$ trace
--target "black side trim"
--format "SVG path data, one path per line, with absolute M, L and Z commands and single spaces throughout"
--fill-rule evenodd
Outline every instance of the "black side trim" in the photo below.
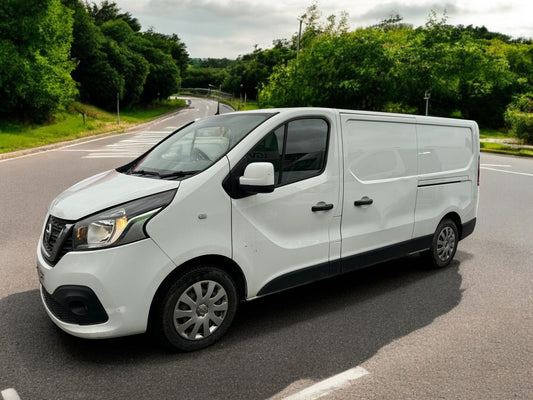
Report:
M 343 258 L 342 260 L 342 272 L 347 272 L 368 267 L 376 264 L 398 258 L 430 248 L 432 243 L 433 235 L 428 235 L 407 241 L 359 254 Z
M 46 305 L 55 317 L 63 322 L 68 323 L 82 325 L 90 325 L 103 323 L 108 320 L 108 315 L 94 292 L 90 288 L 83 286 L 70 285 L 58 287 L 53 294 L 49 294 L 42 286 L 41 291 Z
M 445 182 L 439 183 L 423 184 L 419 184 L 418 186 L 419 188 L 426 187 L 437 186 L 444 185 L 455 184 L 464 182 L 466 181 L 458 180 L 456 181 Z
M 323 279 L 347 272 L 368 267 L 383 262 L 405 256 L 409 254 L 425 250 L 430 248 L 432 243 L 433 235 L 429 235 L 393 245 L 348 257 L 342 259 L 320 264 L 288 273 L 276 278 L 268 283 L 258 292 L 257 296 L 261 296 L 269 294 Z
M 475 218 L 470 221 L 467 222 L 462 225 L 462 231 L 460 239 L 461 240 L 472 234 L 475 228 L 476 222 L 477 219 Z
M 276 278 L 268 283 L 259 291 L 257 295 L 260 296 L 276 292 L 326 278 L 330 276 L 329 265 L 330 263 L 326 262 L 318 265 L 305 268 L 295 271 L 289 273 Z
M 276 278 L 268 283 L 258 292 L 257 296 L 261 296 L 269 294 L 323 279 L 344 273 L 361 269 L 380 263 L 399 258 L 414 253 L 420 252 L 431 248 L 434 234 L 432 234 L 362 253 L 325 263 L 320 264 L 292 272 Z M 462 233 L 460 239 L 461 240 L 470 235 L 474 230 L 476 223 L 476 217 L 470 221 L 462 225 Z

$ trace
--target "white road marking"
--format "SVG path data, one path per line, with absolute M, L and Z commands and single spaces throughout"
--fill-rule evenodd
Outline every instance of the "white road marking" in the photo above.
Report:
M 101 147 L 103 148 L 83 149 L 66 149 L 62 151 L 82 151 L 88 153 L 82 157 L 88 159 L 107 158 L 128 158 L 132 159 L 137 157 L 143 153 L 172 132 L 169 126 L 169 130 L 147 131 L 141 131 L 118 142 Z
M 510 174 L 520 175 L 525 176 L 529 176 L 533 177 L 533 174 L 531 173 L 518 172 L 505 170 L 495 168 L 483 167 L 482 165 L 481 169 L 486 170 L 495 171 Z
M 495 167 L 506 168 L 510 168 L 513 166 L 509 165 L 493 164 L 481 164 L 481 167 Z
M 370 373 L 363 368 L 358 366 L 339 374 L 317 383 L 297 393 L 284 398 L 284 400 L 313 400 L 325 396 L 334 390 L 336 390 L 347 386 L 352 382 Z
M 20 398 L 18 394 L 15 389 L 11 388 L 7 389 L 6 389 L 1 392 L 2 398 L 4 400 L 20 400 Z

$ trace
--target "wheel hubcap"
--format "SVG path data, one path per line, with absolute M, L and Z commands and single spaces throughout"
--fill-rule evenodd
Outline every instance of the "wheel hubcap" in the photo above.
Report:
M 195 283 L 185 290 L 179 298 L 174 309 L 173 320 L 175 329 L 181 337 L 191 340 L 198 340 L 203 339 L 211 335 L 222 323 L 226 316 L 228 308 L 228 297 L 226 292 L 222 285 L 215 281 L 208 280 Z
M 438 236 L 437 241 L 437 256 L 440 260 L 444 262 L 449 260 L 452 256 L 455 248 L 455 242 L 456 242 L 454 230 L 450 227 L 447 226 L 442 230 Z

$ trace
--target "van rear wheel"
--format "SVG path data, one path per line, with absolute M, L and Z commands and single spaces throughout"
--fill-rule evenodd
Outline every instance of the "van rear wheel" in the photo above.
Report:
M 194 351 L 208 346 L 219 340 L 229 328 L 236 312 L 238 303 L 235 285 L 229 275 L 214 266 L 203 265 L 195 268 L 181 276 L 171 284 L 156 305 L 152 322 L 155 334 L 164 346 L 182 351 Z
M 434 268 L 443 268 L 448 266 L 453 259 L 457 249 L 459 238 L 457 225 L 452 219 L 443 219 L 438 226 L 433 237 L 432 245 L 427 254 Z

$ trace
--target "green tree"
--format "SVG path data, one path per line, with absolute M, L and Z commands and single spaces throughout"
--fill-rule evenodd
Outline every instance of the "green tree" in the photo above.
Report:
M 263 106 L 326 106 L 397 112 L 424 113 L 425 103 L 423 97 L 426 92 L 430 93 L 430 115 L 462 117 L 476 119 L 483 125 L 502 127 L 504 111 L 514 94 L 531 91 L 532 61 L 531 43 L 504 41 L 505 36 L 451 26 L 446 23 L 446 15 L 440 18 L 432 11 L 425 26 L 414 29 L 409 25 L 401 23 L 401 17 L 394 16 L 373 27 L 348 32 L 345 22 L 336 23 L 334 18 L 330 17 L 327 25 L 320 25 L 316 17 L 318 10 L 312 9 L 310 32 L 297 58 L 276 66 L 259 92 L 259 103 Z
M 70 49 L 72 41 L 72 13 L 58 0 L 5 0 L 0 3 L 0 114 L 28 121 L 41 121 L 51 118 L 55 112 L 67 106 L 74 98 L 76 94 L 75 83 L 70 75 L 76 64 L 70 59 Z
M 142 98 L 144 102 L 149 103 L 154 100 L 167 98 L 171 95 L 177 93 L 181 85 L 181 80 L 179 70 L 171 56 L 159 49 L 152 47 L 147 47 L 142 53 L 149 63 L 149 71 L 143 91 Z
M 80 98 L 83 102 L 110 109 L 116 104 L 116 92 L 123 93 L 125 81 L 115 66 L 111 65 L 107 49 L 108 41 L 87 11 L 83 2 L 79 0 L 62 0 L 64 5 L 73 11 L 74 22 L 73 27 L 73 41 L 71 51 L 71 56 L 77 63 L 76 69 L 72 73 L 73 79 L 78 83 Z
M 100 5 L 93 3 L 85 2 L 85 8 L 93 19 L 96 25 L 100 26 L 101 25 L 108 21 L 121 20 L 127 23 L 133 31 L 138 32 L 141 30 L 141 25 L 137 19 L 132 16 L 129 12 L 121 13 L 119 8 L 116 3 L 107 0 L 103 0 Z
M 279 65 L 284 65 L 289 60 L 295 58 L 295 52 L 287 46 L 287 43 L 282 41 L 275 41 L 273 48 L 265 50 L 256 48 L 253 53 L 241 56 L 237 59 L 229 69 L 227 78 L 223 84 L 224 89 L 233 93 L 237 96 L 242 96 L 245 92 L 247 97 L 256 99 L 259 87 L 265 83 L 275 67 Z
M 155 32 L 152 28 L 147 31 L 142 33 L 142 37 L 150 41 L 152 46 L 159 49 L 165 53 L 170 55 L 174 61 L 180 72 L 181 77 L 186 73 L 188 66 L 188 53 L 185 45 L 176 34 L 168 35 Z
M 310 105 L 319 106 L 356 108 L 365 109 L 380 109 L 389 98 L 389 73 L 392 67 L 392 61 L 386 57 L 384 44 L 385 34 L 379 30 L 370 28 L 347 33 L 325 33 L 317 37 L 312 43 L 303 48 L 298 58 L 292 60 L 285 66 L 278 67 L 270 78 L 267 85 L 262 88 L 259 99 L 261 104 L 276 106 L 306 106 Z
M 141 99 L 150 69 L 149 62 L 139 50 L 145 44 L 142 39 L 126 22 L 121 19 L 110 20 L 102 24 L 100 28 L 105 38 L 103 49 L 108 59 L 111 66 L 117 71 L 120 78 L 119 85 L 113 92 L 107 94 L 110 101 L 106 104 L 107 108 L 112 108 L 116 101 L 116 94 L 119 93 L 120 98 L 125 104 L 129 106 L 137 104 Z
M 209 85 L 215 85 L 226 80 L 228 76 L 228 72 L 227 68 L 201 67 L 195 67 L 191 66 L 188 69 L 182 81 L 182 86 L 185 88 L 203 88 L 205 89 L 209 87 Z

